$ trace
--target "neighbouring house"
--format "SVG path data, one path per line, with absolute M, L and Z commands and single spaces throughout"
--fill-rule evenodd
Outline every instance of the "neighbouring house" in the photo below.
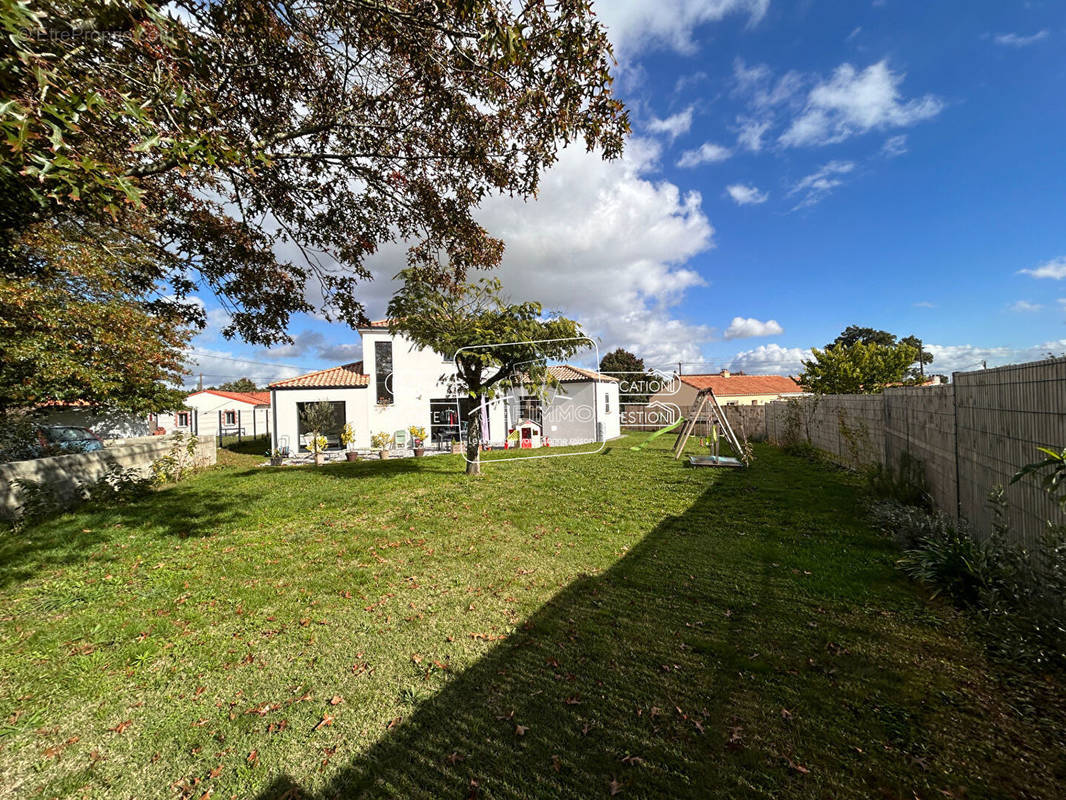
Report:
M 649 404 L 657 402 L 675 404 L 683 414 L 692 406 L 699 391 L 708 388 L 712 389 L 721 405 L 762 405 L 778 400 L 799 396 L 805 394 L 799 384 L 791 377 L 778 375 L 746 375 L 742 373 L 735 374 L 723 369 L 720 373 L 683 375 L 678 376 L 677 381 L 670 389 L 656 394 L 649 398 Z
M 334 425 L 325 433 L 329 449 L 340 448 L 340 432 L 346 422 L 353 427 L 356 449 L 370 450 L 370 436 L 381 431 L 406 442 L 408 427 L 415 426 L 426 428 L 429 446 L 444 446 L 464 437 L 470 416 L 479 413 L 483 443 L 503 447 L 519 420 L 535 421 L 544 434 L 537 443 L 551 445 L 576 444 L 608 439 L 621 435 L 617 379 L 575 366 L 559 365 L 549 367 L 557 382 L 544 402 L 519 390 L 483 403 L 455 394 L 455 362 L 389 331 L 387 320 L 360 329 L 363 360 L 271 383 L 272 447 L 294 453 L 306 450 L 309 434 L 301 415 L 308 405 L 326 401 L 334 405 Z
M 199 436 L 230 436 L 253 437 L 270 434 L 272 421 L 270 412 L 271 392 L 234 392 L 212 389 L 207 389 L 192 393 L 186 399 L 184 408 L 174 411 L 156 415 L 156 428 L 168 434 L 177 431 Z
M 140 415 L 122 411 L 93 406 L 87 402 L 81 402 L 47 403 L 37 407 L 34 421 L 44 426 L 70 426 L 86 428 L 90 430 L 103 440 L 110 440 L 150 436 L 155 425 L 151 415 Z

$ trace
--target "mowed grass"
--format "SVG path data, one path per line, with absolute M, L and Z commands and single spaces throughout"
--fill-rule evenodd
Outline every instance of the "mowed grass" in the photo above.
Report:
M 121 508 L 71 513 L 0 543 L 0 796 L 132 798 L 533 797 L 1061 797 L 1066 774 L 1061 683 L 1002 671 L 987 662 L 964 618 L 927 598 L 895 571 L 893 546 L 864 525 L 856 477 L 761 446 L 751 470 L 693 469 L 669 458 L 670 436 L 637 453 L 623 439 L 601 454 L 487 466 L 478 480 L 463 476 L 461 456 L 276 469 L 250 469 L 259 456 L 227 454 L 228 464 Z

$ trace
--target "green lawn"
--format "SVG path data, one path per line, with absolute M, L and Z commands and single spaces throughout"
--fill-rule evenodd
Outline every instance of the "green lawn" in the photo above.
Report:
M 256 470 L 260 457 L 248 455 L 123 508 L 66 515 L 18 536 L 0 535 L 0 797 L 316 798 L 374 796 L 417 797 L 754 797 L 1061 797 L 1066 774 L 1062 683 L 1005 671 L 988 663 L 963 618 L 924 596 L 895 571 L 893 546 L 864 526 L 856 478 L 761 446 L 748 472 L 688 468 L 669 459 L 670 436 L 640 453 L 616 442 L 600 455 L 496 465 L 475 481 L 462 476 L 460 456 Z

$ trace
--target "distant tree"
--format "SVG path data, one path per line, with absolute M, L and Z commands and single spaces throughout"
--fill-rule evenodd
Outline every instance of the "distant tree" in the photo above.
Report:
M 876 344 L 889 347 L 897 345 L 897 336 L 886 331 L 854 325 L 850 325 L 832 342 L 826 345 L 826 349 L 839 346 L 848 347 L 860 342 L 864 344 Z
M 134 241 L 103 229 L 91 229 L 92 243 L 85 241 L 77 232 L 43 224 L 27 230 L 15 243 L 22 261 L 34 267 L 26 273 L 0 270 L 0 416 L 13 408 L 31 408 L 40 404 L 80 402 L 142 414 L 181 407 L 185 394 L 177 388 L 184 373 L 183 354 L 191 333 L 169 303 L 145 300 L 149 288 L 139 281 L 140 267 L 153 255 Z
M 255 392 L 260 390 L 253 379 L 247 377 L 243 377 L 236 380 L 220 384 L 217 388 L 218 390 L 234 392 Z
M 649 387 L 654 379 L 648 372 L 643 359 L 622 348 L 618 348 L 602 357 L 599 370 L 619 378 L 620 384 L 620 401 L 624 403 L 631 403 L 638 404 L 647 402 L 649 395 L 646 391 L 640 391 Z
M 600 364 L 600 370 L 607 373 L 628 372 L 645 373 L 644 359 L 639 358 L 634 354 L 622 348 L 618 348 L 602 357 Z
M 864 344 L 876 344 L 888 347 L 897 346 L 897 336 L 887 331 L 854 325 L 850 325 L 832 342 L 826 345 L 826 349 L 841 346 L 850 346 L 860 342 Z M 915 364 L 910 367 L 905 377 L 907 380 L 915 382 L 920 381 L 925 372 L 924 367 L 931 364 L 935 357 L 923 348 L 923 343 L 921 339 L 912 335 L 898 340 L 898 343 L 907 345 L 913 348 L 916 353 Z
M 443 287 L 427 279 L 419 269 L 411 268 L 399 274 L 404 282 L 388 306 L 391 331 L 401 333 L 421 347 L 428 348 L 456 361 L 461 392 L 474 399 L 491 398 L 509 388 L 522 384 L 533 387 L 550 382 L 546 368 L 548 359 L 564 359 L 581 349 L 579 325 L 572 320 L 560 317 L 544 318 L 541 304 L 531 301 L 514 304 L 502 297 L 499 279 L 485 279 Z M 466 474 L 480 474 L 480 414 L 474 413 L 468 421 Z
M 529 198 L 563 146 L 577 142 L 610 158 L 620 155 L 629 128 L 627 114 L 612 87 L 613 58 L 605 27 L 588 0 L 513 3 L 508 0 L 305 0 L 301 3 L 129 0 L 98 2 L 0 2 L 0 143 L 0 264 L 19 259 L 12 240 L 31 223 L 64 221 L 73 229 L 95 224 L 140 239 L 156 257 L 139 265 L 138 279 L 165 284 L 178 299 L 199 289 L 214 291 L 233 313 L 224 333 L 262 344 L 287 341 L 290 315 L 311 310 L 310 295 L 331 319 L 365 322 L 359 283 L 372 277 L 367 260 L 389 241 L 407 245 L 409 262 L 433 271 L 437 280 L 460 280 L 467 267 L 498 265 L 503 245 L 474 218 L 479 202 L 496 193 Z M 201 324 L 194 305 L 174 305 Z
M 814 359 L 802 361 L 804 368 L 799 380 L 804 389 L 819 394 L 869 394 L 881 392 L 887 384 L 903 383 L 910 366 L 917 358 L 917 350 L 906 344 L 888 345 L 858 341 L 850 345 L 835 345 L 822 350 L 812 349 Z

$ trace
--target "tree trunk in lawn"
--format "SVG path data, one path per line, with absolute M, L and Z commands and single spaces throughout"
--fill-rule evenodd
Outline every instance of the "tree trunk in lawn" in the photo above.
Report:
M 479 415 L 480 411 L 476 410 L 474 414 L 471 418 L 468 425 L 466 455 L 467 464 L 466 467 L 466 474 L 471 475 L 480 475 L 480 419 Z

